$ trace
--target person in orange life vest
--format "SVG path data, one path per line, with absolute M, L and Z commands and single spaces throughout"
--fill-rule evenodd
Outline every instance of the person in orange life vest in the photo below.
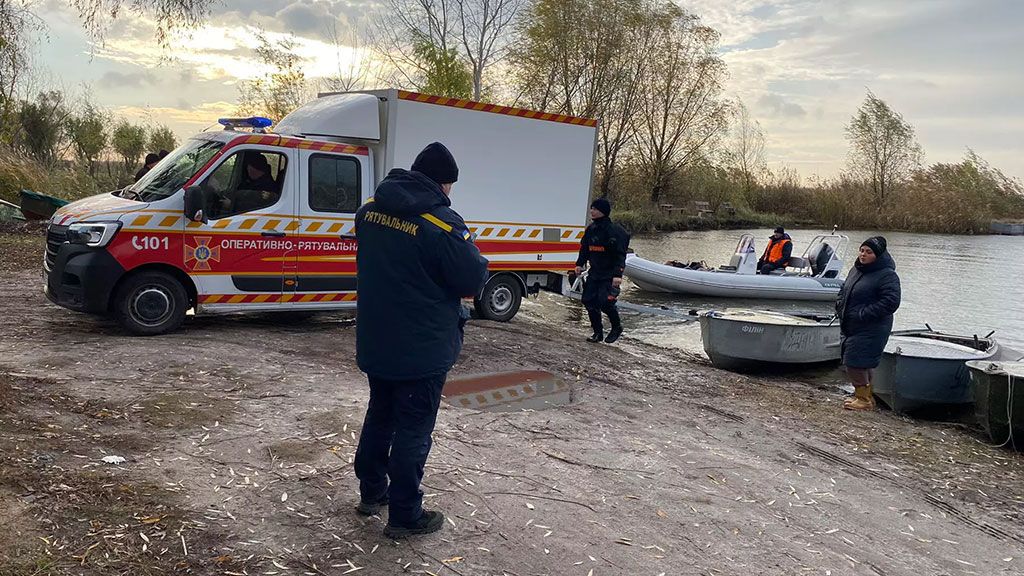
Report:
M 758 262 L 758 269 L 761 274 L 768 274 L 777 269 L 784 269 L 789 262 L 792 252 L 792 241 L 790 236 L 786 234 L 783 227 L 779 226 L 774 231 L 762 256 Z

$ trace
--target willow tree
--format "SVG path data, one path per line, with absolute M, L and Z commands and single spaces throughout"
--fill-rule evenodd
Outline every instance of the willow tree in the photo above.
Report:
M 112 22 L 127 13 L 136 16 L 145 16 L 151 19 L 155 25 L 156 38 L 160 44 L 166 46 L 173 30 L 192 28 L 202 24 L 210 17 L 212 7 L 220 0 L 69 0 L 77 10 L 87 31 L 94 36 L 102 37 Z
M 886 103 L 868 90 L 866 98 L 846 127 L 846 133 L 849 144 L 849 167 L 852 173 L 869 183 L 880 205 L 885 203 L 894 187 L 906 181 L 921 164 L 922 152 L 920 145 L 916 142 L 914 128 Z
M 640 99 L 645 97 L 642 82 L 646 68 L 655 57 L 654 29 L 660 7 L 646 0 L 536 0 L 522 13 L 518 26 L 519 39 L 509 56 L 517 104 L 550 112 L 599 119 L 597 160 L 599 196 L 610 196 L 622 159 L 634 141 L 636 125 L 634 121 Z
M 660 202 L 666 186 L 679 172 L 708 155 L 728 126 L 731 104 L 722 97 L 722 83 L 726 74 L 725 64 L 717 55 L 719 35 L 716 31 L 701 24 L 698 17 L 673 4 L 664 4 L 654 29 L 655 57 L 645 69 L 642 80 L 644 97 L 639 99 L 637 114 L 637 149 L 636 158 L 650 192 L 649 199 L 654 205 Z
M 265 32 L 261 31 L 256 34 L 259 44 L 254 50 L 257 60 L 270 70 L 262 76 L 239 83 L 239 100 L 238 113 L 244 116 L 251 115 L 268 117 L 277 122 L 311 98 L 309 86 L 302 68 L 302 58 L 296 53 L 296 43 L 293 37 L 288 37 L 272 40 Z

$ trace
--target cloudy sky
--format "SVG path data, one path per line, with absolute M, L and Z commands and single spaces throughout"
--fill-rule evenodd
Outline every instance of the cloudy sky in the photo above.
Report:
M 843 167 L 846 149 L 842 128 L 870 88 L 914 125 L 929 162 L 957 161 L 968 146 L 1008 174 L 1024 179 L 1024 28 L 1024 0 L 677 0 L 722 33 L 721 52 L 729 67 L 728 94 L 742 99 L 767 132 L 769 164 L 791 166 L 807 178 L 832 176 Z M 103 44 L 91 43 L 66 0 L 41 0 L 35 6 L 49 27 L 48 39 L 39 46 L 38 59 L 53 81 L 75 90 L 87 85 L 94 101 L 118 113 L 144 121 L 164 123 L 184 137 L 233 112 L 238 93 L 237 81 L 262 74 L 250 51 L 256 45 L 249 27 L 257 25 L 272 33 L 293 33 L 299 40 L 298 52 L 306 58 L 307 76 L 326 75 L 358 56 L 358 51 L 325 43 L 325 29 L 332 24 L 341 32 L 360 25 L 375 0 L 222 0 L 208 26 L 185 37 L 174 38 L 168 51 L 154 45 L 150 23 L 126 16 L 110 29 Z

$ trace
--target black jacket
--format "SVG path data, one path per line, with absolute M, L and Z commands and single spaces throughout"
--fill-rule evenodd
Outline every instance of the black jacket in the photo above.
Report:
M 232 194 L 231 213 L 237 214 L 251 211 L 270 206 L 276 202 L 279 196 L 277 192 L 279 187 L 268 173 L 264 173 L 261 177 L 253 180 L 246 177 Z
M 450 201 L 438 184 L 419 173 L 394 168 L 378 186 L 373 200 L 363 205 L 356 214 L 358 288 L 357 357 L 359 369 L 371 376 L 394 380 L 410 380 L 446 373 L 456 361 L 462 345 L 462 330 L 466 317 L 460 298 L 478 295 L 487 277 L 487 260 L 480 255 L 462 218 L 450 208 Z
M 840 328 L 843 338 L 843 360 L 845 365 L 855 368 L 874 368 L 879 364 L 884 347 L 892 330 L 894 314 L 901 304 L 901 286 L 895 263 L 887 251 L 873 263 L 865 266 L 857 262 L 845 281 L 836 304 L 836 311 L 840 321 Z
M 589 280 L 606 280 L 622 276 L 623 274 L 630 236 L 622 227 L 614 223 L 607 216 L 595 220 L 587 228 L 583 237 L 576 265 L 581 267 L 590 262 Z

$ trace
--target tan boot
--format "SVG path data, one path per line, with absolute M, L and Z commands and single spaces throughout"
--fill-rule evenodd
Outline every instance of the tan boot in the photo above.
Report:
M 871 385 L 859 386 L 855 387 L 855 392 L 853 397 L 849 398 L 844 401 L 843 408 L 848 410 L 863 411 L 869 411 L 874 410 L 876 406 Z

